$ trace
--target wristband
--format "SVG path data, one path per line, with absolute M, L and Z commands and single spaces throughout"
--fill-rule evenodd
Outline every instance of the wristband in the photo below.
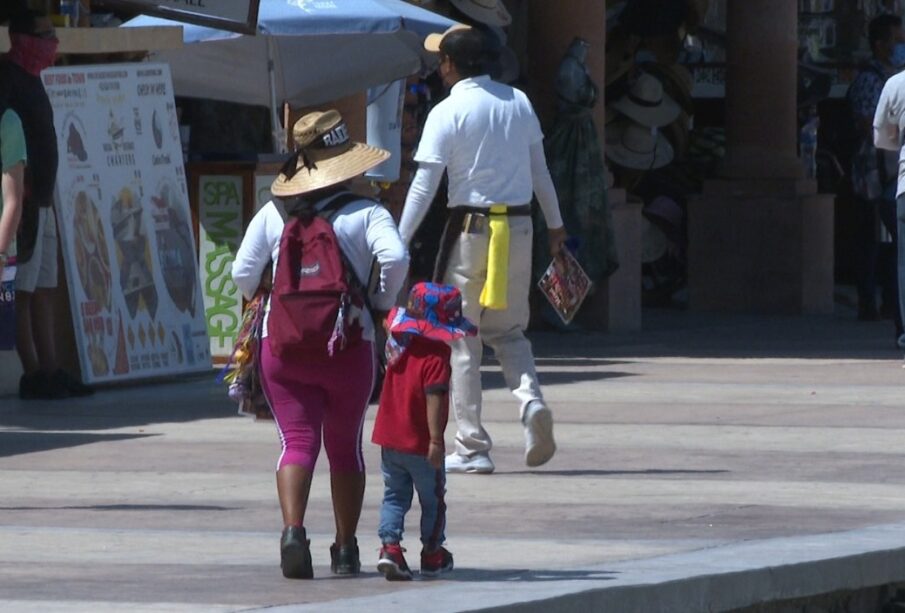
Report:
M 442 440 L 437 440 L 431 439 L 429 443 L 434 444 L 442 446 L 444 445 L 444 441 Z

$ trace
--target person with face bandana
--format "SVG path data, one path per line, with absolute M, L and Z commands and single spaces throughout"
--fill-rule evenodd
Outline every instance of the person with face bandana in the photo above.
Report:
M 525 462 L 530 468 L 547 463 L 555 454 L 552 414 L 541 393 L 530 343 L 523 334 L 528 323 L 533 234 L 530 202 L 535 194 L 547 224 L 550 254 L 557 257 L 567 238 L 554 186 L 545 160 L 541 125 L 525 93 L 492 80 L 488 74 L 493 49 L 480 30 L 456 25 L 442 35 L 429 35 L 424 45 L 427 50 L 439 54 L 439 73 L 450 95 L 430 111 L 414 159 L 420 164 L 407 196 L 400 224 L 400 235 L 409 243 L 428 211 L 445 170 L 448 176 L 449 218 L 440 248 L 434 275 L 435 282 L 452 285 L 461 290 L 464 316 L 478 325 L 481 334 L 452 342 L 451 402 L 458 427 L 456 450 L 445 458 L 447 473 L 492 473 L 495 467 L 490 457 L 491 439 L 481 423 L 482 386 L 481 379 L 482 343 L 491 347 L 502 368 L 507 385 L 519 402 L 526 443 Z
M 897 229 L 895 208 L 896 156 L 890 152 L 879 150 L 874 146 L 872 125 L 884 85 L 887 80 L 905 67 L 905 34 L 900 17 L 886 14 L 876 17 L 870 22 L 868 35 L 872 53 L 872 59 L 862 67 L 850 86 L 846 96 L 857 136 L 851 167 L 851 172 L 857 219 L 858 318 L 862 320 L 878 319 L 880 315 L 876 306 L 877 277 L 884 270 L 890 271 L 880 279 L 883 292 L 883 307 L 894 319 L 896 340 L 903 334 L 902 318 L 899 306 L 897 275 L 892 271 L 893 266 L 881 266 L 879 232 L 881 222 L 893 239 L 891 259 L 895 259 Z
M 5 92 L 9 106 L 20 116 L 24 130 L 29 163 L 26 172 L 22 217 L 17 240 L 16 308 L 16 346 L 24 371 L 19 387 L 19 394 L 22 399 L 55 398 L 89 394 L 93 391 L 59 367 L 56 356 L 54 325 L 56 302 L 50 292 L 57 284 L 57 257 L 58 241 L 53 199 L 58 163 L 57 141 L 51 104 L 40 77 L 41 71 L 54 65 L 58 43 L 51 20 L 47 15 L 34 11 L 27 11 L 13 17 L 9 23 L 10 50 L 0 67 L 0 91 Z

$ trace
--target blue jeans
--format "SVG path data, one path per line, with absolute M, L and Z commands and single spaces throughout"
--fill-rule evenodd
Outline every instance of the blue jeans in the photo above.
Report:
M 432 467 L 425 456 L 403 453 L 384 447 L 381 452 L 382 456 L 381 467 L 385 488 L 380 514 L 379 536 L 383 544 L 400 543 L 403 535 L 405 515 L 411 507 L 413 496 L 413 489 L 417 491 L 421 507 L 421 540 L 426 550 L 433 550 L 445 541 L 446 507 L 444 498 L 446 477 L 443 469 L 438 470 Z

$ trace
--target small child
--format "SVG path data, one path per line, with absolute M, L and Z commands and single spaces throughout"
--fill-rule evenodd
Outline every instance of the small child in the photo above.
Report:
M 475 335 L 477 330 L 462 314 L 462 299 L 459 290 L 452 286 L 418 282 L 410 291 L 407 308 L 390 311 L 387 321 L 389 337 L 387 345 L 388 364 L 372 441 L 382 447 L 382 470 L 385 488 L 378 533 L 382 543 L 377 569 L 389 580 L 412 580 L 412 574 L 405 560 L 401 545 L 405 513 L 411 508 L 414 488 L 418 494 L 421 505 L 421 576 L 431 577 L 453 569 L 453 555 L 441 545 L 445 542 L 446 506 L 445 502 L 444 433 L 448 418 L 448 395 L 450 376 L 450 342 L 467 335 Z

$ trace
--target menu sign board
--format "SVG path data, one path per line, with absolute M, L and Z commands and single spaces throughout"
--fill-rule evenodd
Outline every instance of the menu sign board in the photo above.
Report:
M 107 382 L 169 375 L 210 369 L 210 352 L 197 266 L 180 140 L 169 67 L 162 63 L 55 68 L 44 71 L 42 77 L 53 106 L 60 161 L 56 190 L 57 215 L 83 378 L 90 382 Z
M 116 6 L 150 15 L 155 15 L 186 23 L 191 23 L 243 33 L 255 33 L 260 0 L 105 0 L 104 4 L 108 6 Z

